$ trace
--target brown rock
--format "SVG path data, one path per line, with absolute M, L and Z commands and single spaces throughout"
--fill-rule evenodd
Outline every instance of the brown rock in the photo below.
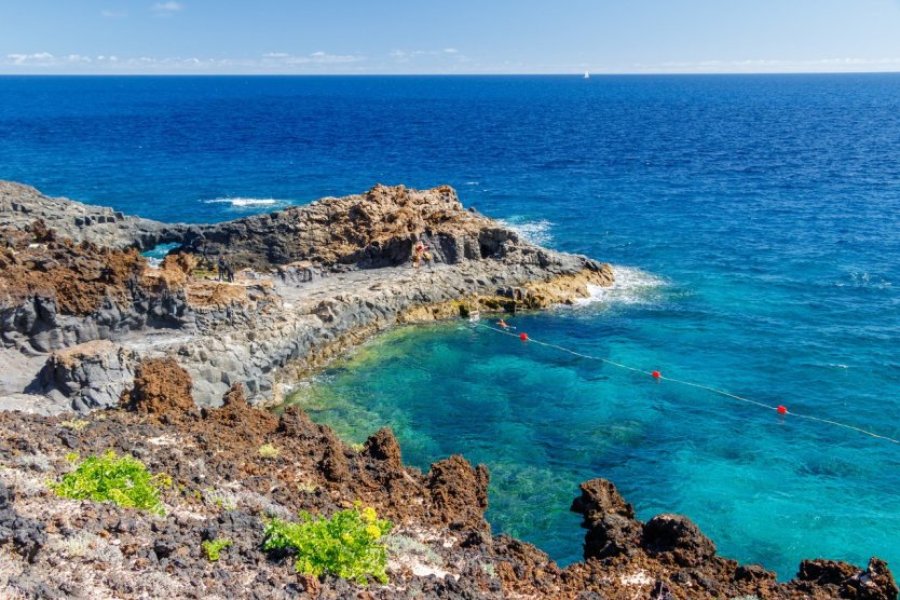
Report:
M 584 515 L 582 526 L 589 530 L 585 537 L 584 550 L 584 558 L 607 558 L 624 554 L 631 555 L 638 547 L 642 530 L 640 522 L 635 519 L 633 506 L 625 501 L 611 482 L 603 479 L 595 479 L 581 484 L 582 495 L 574 500 L 571 509 Z
M 336 483 L 344 482 L 350 478 L 350 473 L 349 462 L 344 451 L 344 445 L 332 431 L 328 430 L 323 432 L 320 438 L 320 443 L 324 445 L 324 449 L 322 458 L 319 463 L 319 468 L 327 480 Z
M 4 244 L 13 252 L 9 260 L 4 260 L 0 278 L 0 296 L 7 302 L 18 303 L 34 296 L 52 299 L 61 314 L 84 316 L 98 310 L 106 299 L 122 303 L 133 301 L 137 287 L 130 284 L 138 281 L 146 266 L 146 260 L 135 250 L 124 251 L 101 248 L 89 243 L 74 244 L 70 239 L 58 239 L 41 222 L 32 225 L 30 234 L 11 230 L 0 231 Z
M 296 406 L 288 406 L 280 416 L 277 429 L 278 433 L 291 438 L 297 438 L 308 439 L 319 434 L 318 426 L 314 423 L 303 410 Z
M 590 525 L 599 520 L 607 514 L 616 514 L 628 519 L 634 519 L 635 515 L 633 506 L 624 500 L 613 483 L 607 480 L 598 478 L 583 483 L 579 486 L 582 494 L 573 501 L 571 510 L 582 514 L 586 523 Z
M 851 565 L 841 561 L 819 559 L 802 561 L 796 581 L 801 589 L 811 591 L 823 588 L 832 591 L 837 597 L 855 600 L 897 600 L 898 588 L 886 563 L 878 558 L 871 558 L 865 572 Z
M 257 444 L 263 443 L 264 438 L 277 430 L 278 419 L 269 412 L 255 409 L 247 401 L 242 383 L 234 383 L 223 397 L 223 403 L 221 407 L 216 409 L 204 409 L 203 414 L 205 418 L 220 423 L 226 427 L 239 427 L 242 433 L 247 437 L 248 443 Z
M 687 518 L 680 515 L 664 514 L 655 517 L 644 525 L 641 544 L 647 553 L 658 558 L 671 558 L 676 564 L 686 567 L 695 567 L 701 565 L 715 556 L 716 548 L 713 542 L 703 534 L 697 526 Z
M 402 468 L 402 460 L 400 447 L 392 431 L 388 428 L 382 428 L 368 439 L 365 443 L 363 453 L 367 456 L 373 459 L 384 462 L 386 467 L 392 471 L 400 471 Z
M 230 408 L 236 411 L 245 410 L 250 407 L 245 396 L 243 385 L 240 383 L 234 383 L 223 397 L 223 408 Z
M 869 562 L 866 571 L 860 573 L 845 584 L 845 590 L 851 593 L 846 596 L 863 600 L 896 600 L 900 590 L 886 562 L 874 556 Z
M 428 475 L 427 487 L 439 519 L 454 529 L 466 529 L 485 530 L 490 528 L 483 518 L 488 505 L 488 491 L 489 475 L 486 467 L 482 465 L 473 468 L 469 462 L 459 455 L 454 455 L 446 459 L 433 464 Z
M 803 581 L 812 582 L 818 585 L 839 585 L 860 572 L 857 568 L 849 564 L 839 561 L 818 559 L 816 560 L 806 560 L 801 562 L 798 574 L 797 579 Z
M 123 398 L 129 409 L 140 413 L 160 415 L 165 414 L 172 416 L 194 411 L 195 407 L 191 394 L 192 381 L 189 374 L 172 358 L 146 359 L 137 366 L 133 389 Z

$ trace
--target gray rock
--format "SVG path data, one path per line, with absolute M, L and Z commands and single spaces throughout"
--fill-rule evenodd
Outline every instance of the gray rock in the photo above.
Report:
M 59 235 L 78 241 L 89 241 L 99 245 L 117 248 L 137 247 L 143 250 L 152 248 L 159 244 L 183 241 L 190 227 L 181 225 L 167 225 L 159 222 L 137 217 L 129 217 L 108 207 L 91 206 L 63 198 L 53 198 L 45 196 L 32 187 L 12 182 L 0 181 L 0 227 L 25 228 L 38 219 L 43 220 L 48 227 L 57 231 Z
M 219 224 L 195 226 L 166 225 L 60 199 L 50 199 L 25 186 L 0 182 L 0 226 L 26 228 L 39 216 L 60 235 L 112 246 L 145 248 L 162 241 L 176 241 L 205 261 L 221 256 L 234 268 L 249 267 L 232 287 L 225 283 L 218 300 L 201 301 L 188 290 L 151 295 L 135 286 L 128 304 L 108 299 L 94 313 L 79 317 L 60 314 L 53 298 L 35 297 L 11 306 L 0 301 L 0 342 L 26 355 L 47 355 L 46 363 L 27 388 L 29 392 L 43 394 L 54 408 L 64 399 L 77 411 L 113 405 L 133 375 L 133 365 L 146 356 L 173 355 L 192 377 L 194 399 L 202 405 L 217 405 L 232 383 L 244 382 L 251 403 L 278 402 L 282 391 L 341 352 L 398 323 L 458 316 L 454 300 L 487 310 L 537 308 L 585 293 L 584 284 L 611 284 L 612 269 L 586 258 L 537 247 L 491 219 L 465 210 L 453 190 L 447 186 L 421 191 L 379 185 L 363 195 L 324 199 L 307 205 Z M 418 241 L 429 247 L 417 268 L 412 261 Z M 206 282 L 206 298 L 213 298 L 216 284 Z M 540 288 L 547 282 L 563 282 L 563 288 Z M 26 391 L 0 386 L 2 393 Z
M 51 355 L 28 391 L 55 397 L 62 397 L 70 400 L 72 409 L 82 411 L 118 405 L 123 392 L 132 385 L 138 360 L 135 352 L 106 340 L 77 345 Z

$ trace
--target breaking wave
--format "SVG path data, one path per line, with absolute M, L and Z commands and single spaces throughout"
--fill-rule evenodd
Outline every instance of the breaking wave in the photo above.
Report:
M 522 217 L 513 216 L 507 219 L 500 219 L 499 222 L 506 227 L 516 232 L 527 241 L 533 244 L 540 245 L 546 245 L 552 241 L 553 237 L 550 231 L 552 227 L 552 223 L 550 221 L 543 219 L 535 221 L 530 221 Z
M 219 198 L 206 200 L 202 201 L 206 204 L 228 204 L 234 208 L 250 208 L 264 206 L 274 206 L 287 204 L 287 201 L 270 198 L 259 198 L 236 197 L 232 198 Z
M 665 280 L 657 276 L 637 268 L 620 266 L 613 266 L 614 284 L 609 287 L 605 287 L 589 285 L 590 297 L 578 300 L 574 303 L 578 306 L 583 306 L 598 303 L 645 304 L 653 302 L 658 299 L 663 288 L 668 285 Z

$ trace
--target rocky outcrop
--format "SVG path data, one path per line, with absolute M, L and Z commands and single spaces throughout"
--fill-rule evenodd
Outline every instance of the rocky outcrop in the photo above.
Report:
M 165 285 L 160 277 L 144 277 L 147 262 L 134 250 L 117 250 L 97 246 L 89 242 L 75 243 L 46 228 L 43 222 L 35 221 L 24 230 L 0 229 L 0 341 L 6 346 L 12 346 L 27 352 L 47 352 L 98 339 L 110 339 L 125 332 L 145 328 L 178 328 L 190 326 L 185 318 L 186 301 L 183 289 Z
M 129 216 L 108 207 L 88 205 L 63 198 L 53 198 L 45 196 L 32 187 L 12 182 L 0 181 L 0 228 L 26 230 L 38 219 L 60 236 L 78 242 L 86 241 L 101 246 L 119 249 L 135 247 L 144 251 L 163 243 L 181 243 L 191 231 L 190 227 L 181 225 L 171 226 L 151 220 Z
M 137 360 L 134 352 L 105 340 L 99 340 L 70 347 L 51 354 L 35 381 L 28 389 L 30 393 L 47 395 L 64 406 L 69 405 L 71 409 L 84 412 L 88 410 L 113 406 L 118 403 L 123 390 L 133 379 Z
M 488 505 L 488 489 L 489 477 L 486 467 L 482 465 L 474 468 L 461 456 L 454 455 L 433 465 L 429 474 L 427 486 L 436 510 L 436 516 L 452 530 L 488 530 L 483 517 Z
M 366 194 L 321 200 L 305 206 L 220 224 L 166 229 L 184 244 L 155 269 L 133 249 L 145 244 L 135 237 L 128 250 L 96 246 L 100 226 L 120 224 L 113 239 L 143 231 L 130 219 L 75 226 L 63 216 L 83 210 L 81 205 L 60 199 L 48 199 L 22 186 L 4 186 L 6 205 L 0 204 L 0 246 L 4 246 L 0 276 L 0 356 L 46 357 L 37 369 L 30 359 L 19 368 L 35 370 L 0 381 L 0 406 L 16 406 L 24 392 L 49 395 L 48 407 L 68 406 L 81 410 L 108 405 L 123 390 L 135 364 L 144 358 L 173 357 L 190 373 L 194 400 L 204 406 L 216 406 L 232 384 L 241 383 L 251 403 L 278 403 L 282 389 L 374 334 L 397 324 L 465 316 L 473 311 L 512 311 L 543 308 L 589 295 L 589 287 L 612 284 L 611 267 L 585 258 L 536 247 L 491 219 L 464 209 L 454 191 L 446 186 L 424 191 L 378 185 Z M 112 342 L 120 350 L 63 361 L 52 354 L 99 340 Z M 208 275 L 221 258 L 238 273 L 235 282 L 213 281 Z M 416 268 L 411 261 L 417 242 L 428 245 Z M 98 365 L 108 365 L 113 372 L 94 381 Z
M 21 555 L 28 563 L 33 562 L 38 552 L 46 542 L 47 537 L 44 524 L 36 519 L 32 519 L 18 515 L 12 505 L 15 498 L 14 490 L 5 485 L 0 480 L 0 547 L 7 544 L 11 545 L 14 551 Z
M 133 387 L 129 393 L 123 396 L 122 401 L 130 410 L 149 415 L 158 415 L 188 413 L 196 408 L 191 393 L 192 382 L 188 374 L 173 358 L 146 359 L 137 366 Z
M 602 479 L 596 479 L 581 484 L 581 495 L 574 500 L 571 509 L 575 512 L 581 513 L 584 517 L 582 526 L 588 530 L 585 540 L 584 557 L 602 559 L 631 553 L 639 547 L 643 529 L 636 520 L 633 507 L 622 498 L 612 483 Z
M 838 561 L 803 561 L 795 580 L 782 584 L 777 583 L 776 574 L 756 565 L 740 565 L 735 561 L 717 556 L 715 544 L 689 519 L 681 515 L 661 514 L 644 523 L 635 518 L 633 507 L 623 499 L 611 482 L 603 479 L 595 479 L 581 484 L 581 495 L 572 503 L 572 510 L 581 514 L 587 531 L 584 548 L 586 562 L 568 569 L 578 581 L 591 580 L 600 573 L 613 569 L 620 574 L 620 581 L 627 582 L 636 594 L 644 592 L 648 597 L 695 598 L 728 598 L 752 596 L 760 598 L 877 598 L 881 600 L 896 600 L 898 590 L 885 563 L 873 557 L 866 570 Z
M 142 363 L 128 403 L 120 409 L 88 414 L 78 420 L 0 412 L 0 597 L 249 598 L 433 598 L 672 599 L 683 600 L 756 597 L 760 600 L 814 599 L 897 600 L 897 587 L 885 562 L 873 558 L 864 570 L 838 561 L 803 561 L 796 578 L 781 584 L 764 568 L 717 557 L 714 544 L 687 518 L 662 514 L 642 524 L 612 483 L 599 478 L 584 483 L 572 507 L 582 514 L 586 529 L 585 560 L 562 569 L 536 547 L 505 535 L 493 536 L 484 516 L 487 503 L 488 472 L 457 455 L 435 463 L 427 474 L 403 465 L 400 446 L 389 429 L 378 430 L 358 449 L 345 444 L 326 426 L 316 424 L 294 406 L 278 417 L 247 404 L 241 385 L 231 387 L 220 407 L 198 411 L 185 395 L 190 386 L 186 373 L 169 360 Z M 330 576 L 317 578 L 295 575 L 292 557 L 261 551 L 264 523 L 273 516 L 292 518 L 300 510 L 327 516 L 359 501 L 395 523 L 387 540 L 389 583 L 363 587 Z M 111 449 L 135 455 L 153 472 L 169 475 L 173 484 L 161 491 L 167 514 L 161 517 L 108 504 L 62 500 L 47 491 L 47 484 L 72 468 L 64 456 L 72 451 L 84 457 Z M 225 538 L 232 543 L 215 563 L 202 554 L 201 541 Z
M 262 269 L 304 261 L 317 265 L 347 265 L 359 268 L 378 268 L 401 265 L 410 261 L 415 244 L 420 241 L 426 244 L 431 263 L 456 264 L 467 260 L 502 259 L 516 255 L 516 262 L 550 263 L 558 259 L 554 254 L 523 242 L 516 233 L 477 213 L 465 210 L 453 189 L 447 185 L 424 191 L 378 185 L 365 194 L 325 199 L 303 206 L 202 228 L 203 240 L 195 246 L 205 254 L 226 256 L 239 267 Z
M 802 562 L 796 580 L 796 587 L 799 591 L 813 595 L 823 588 L 835 592 L 839 598 L 850 598 L 862 600 L 895 600 L 900 591 L 886 563 L 878 558 L 871 558 L 866 569 L 862 570 L 843 562 L 822 559 Z

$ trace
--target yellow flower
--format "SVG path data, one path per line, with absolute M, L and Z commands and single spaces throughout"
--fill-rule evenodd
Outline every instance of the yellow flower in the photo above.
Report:
M 341 539 L 345 542 L 347 543 L 351 543 L 354 541 L 352 535 L 348 532 L 346 532 L 341 535 Z
M 378 539 L 382 535 L 382 531 L 378 526 L 374 524 L 369 524 L 365 529 L 366 534 L 372 539 Z
M 361 514 L 363 520 L 368 523 L 373 523 L 377 520 L 377 515 L 375 509 L 371 507 L 366 507 Z

